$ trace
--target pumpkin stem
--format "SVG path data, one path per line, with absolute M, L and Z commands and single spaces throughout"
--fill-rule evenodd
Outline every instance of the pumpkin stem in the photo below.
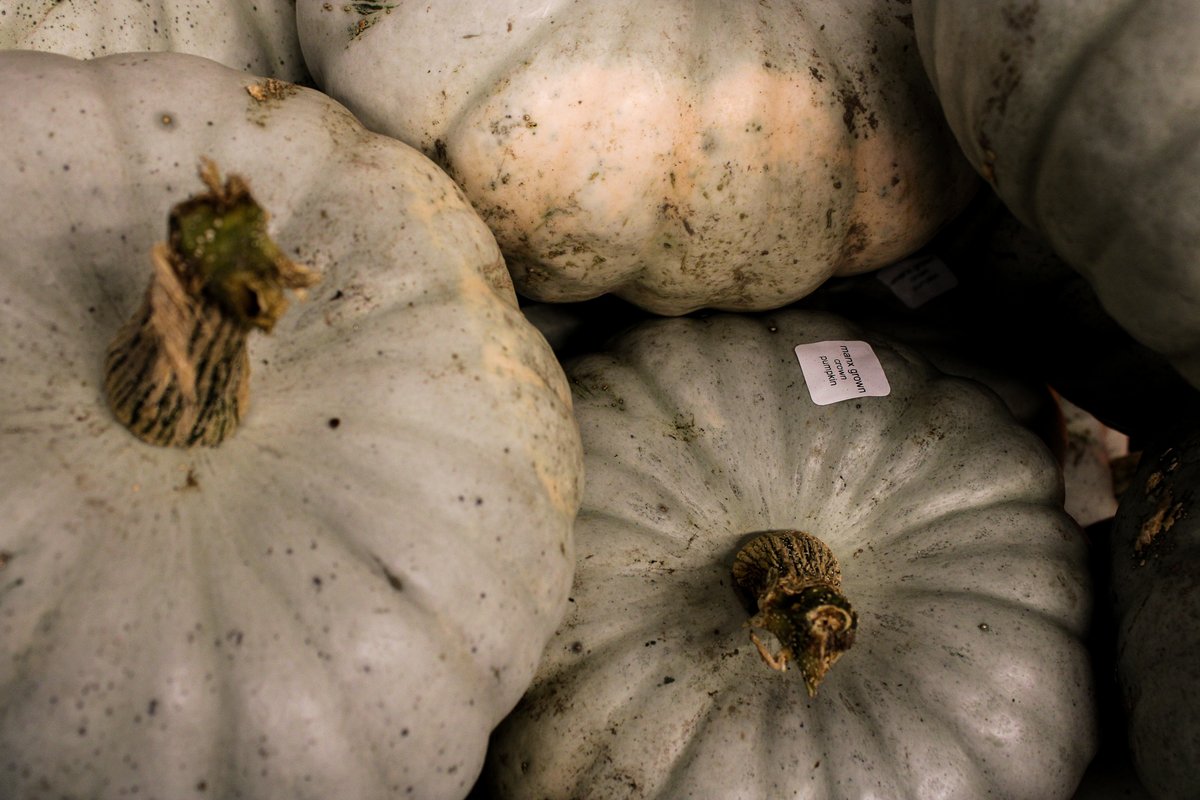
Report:
M 215 446 L 234 432 L 248 402 L 249 362 L 246 344 L 251 328 L 270 332 L 287 307 L 286 289 L 300 294 L 319 279 L 315 272 L 288 259 L 267 234 L 268 213 L 254 200 L 244 179 L 232 174 L 222 185 L 216 164 L 203 158 L 199 173 L 208 190 L 177 204 L 168 215 L 168 242 L 156 244 L 151 251 L 152 277 L 140 309 L 118 332 L 107 350 L 105 388 L 112 413 L 137 437 L 154 445 L 188 447 L 199 445 Z
M 732 572 L 734 584 L 749 608 L 757 611 L 748 621 L 751 639 L 766 664 L 783 672 L 792 660 L 797 662 L 810 697 L 814 696 L 819 685 L 836 660 L 853 644 L 857 623 L 857 615 L 841 592 L 841 569 L 831 550 L 819 539 L 801 531 L 770 531 L 757 536 L 741 548 L 735 557 Z M 780 644 L 779 651 L 773 655 L 754 629 L 761 629 L 773 634 Z

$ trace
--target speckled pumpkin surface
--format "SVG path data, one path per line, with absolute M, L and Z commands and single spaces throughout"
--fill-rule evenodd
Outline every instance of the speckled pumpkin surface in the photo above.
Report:
M 294 0 L 128 0 L 7 0 L 0 15 L 0 49 L 28 49 L 58 53 L 78 58 L 91 58 L 124 52 L 167 51 L 199 55 L 254 74 L 295 81 L 308 78 L 297 35 Z
M 567 366 L 584 443 L 587 484 L 576 529 L 578 564 L 568 617 L 551 642 L 532 689 L 492 738 L 482 795 L 506 798 L 996 798 L 1040 800 L 1070 797 L 1097 745 L 1090 659 L 1082 639 L 1092 604 L 1083 535 L 1062 509 L 1062 486 L 1052 456 L 1036 437 L 1013 420 L 997 396 L 972 381 L 941 375 L 917 355 L 827 313 L 787 311 L 774 314 L 654 321 L 627 333 L 602 352 L 573 359 Z M 759 531 L 797 528 L 823 540 L 840 563 L 841 590 L 857 613 L 857 636 L 810 698 L 800 674 L 770 670 L 748 636 L 749 610 L 734 592 L 731 577 L 736 552 Z M 793 347 L 826 340 L 870 341 L 890 384 L 890 394 L 816 406 L 812 401 Z
M 368 126 L 415 145 L 447 167 L 495 232 L 521 294 L 543 301 L 583 300 L 609 291 L 657 313 L 677 314 L 705 306 L 741 310 L 775 308 L 809 293 L 830 276 L 870 271 L 914 250 L 963 205 L 977 183 L 945 124 L 919 61 L 908 2 L 881 0 L 857 3 L 589 2 L 580 0 L 353 4 L 300 0 L 297 6 L 300 41 L 317 85 L 349 106 Z
M 190 55 L 139 54 L 84 61 L 38 52 L 0 52 L 0 182 L 7 192 L 0 224 L 0 693 L 0 794 L 7 800 L 34 798 L 448 798 L 465 796 L 480 766 L 488 733 L 527 687 L 542 649 L 564 611 L 573 565 L 571 525 L 580 494 L 580 447 L 564 376 L 543 338 L 523 319 L 494 239 L 452 182 L 418 151 L 367 131 L 341 106 L 314 91 L 257 78 Z M 202 188 L 196 169 L 201 156 L 244 178 L 270 216 L 269 231 L 286 253 L 321 276 L 270 333 L 249 339 L 250 405 L 235 433 L 215 447 L 158 447 L 138 440 L 112 418 L 104 392 L 106 346 L 140 304 L 151 275 L 150 246 L 165 238 L 168 209 Z

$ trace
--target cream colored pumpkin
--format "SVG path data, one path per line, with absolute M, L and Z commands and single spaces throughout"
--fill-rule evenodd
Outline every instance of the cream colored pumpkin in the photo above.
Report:
M 419 152 L 363 128 L 343 107 L 314 91 L 254 77 L 190 55 L 145 53 L 78 61 L 51 53 L 0 52 L 0 182 L 7 192 L 0 221 L 0 375 L 0 784 L 5 800 L 38 797 L 449 798 L 465 796 L 481 764 L 488 734 L 526 688 L 544 644 L 562 615 L 573 568 L 571 526 L 580 491 L 580 447 L 564 376 L 543 338 L 523 319 L 494 239 L 451 181 Z M 245 177 L 270 216 L 270 232 L 290 257 L 318 272 L 320 280 L 268 335 L 250 338 L 250 407 L 233 435 L 213 447 L 159 447 L 140 441 L 113 418 L 104 395 L 106 346 L 142 301 L 151 273 L 150 246 L 165 237 L 167 210 L 202 187 L 195 173 L 201 156 Z
M 447 167 L 496 233 L 520 293 L 546 301 L 582 300 L 610 291 L 655 312 L 677 314 L 705 306 L 744 310 L 777 307 L 807 294 L 828 277 L 868 271 L 912 252 L 961 207 L 976 183 L 942 119 L 918 58 L 907 2 L 885 0 L 858 3 L 572 2 L 565 0 L 360 4 L 299 0 L 297 31 L 316 84 L 356 112 L 368 125 L 415 145 Z

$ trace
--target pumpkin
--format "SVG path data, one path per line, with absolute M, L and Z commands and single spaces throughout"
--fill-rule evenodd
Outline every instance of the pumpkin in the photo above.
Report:
M 1200 511 L 1200 426 L 1193 416 L 1147 444 L 1129 489 L 1122 496 L 1114 523 L 1111 554 L 1113 596 L 1117 643 L 1117 672 L 1128 717 L 1129 743 L 1139 778 L 1153 797 L 1191 799 L 1200 795 L 1200 709 L 1195 690 L 1200 677 Z
M 8 192 L 0 224 L 3 391 L 0 406 L 0 773 L 4 797 L 304 798 L 463 797 L 479 771 L 489 732 L 519 699 L 564 608 L 573 569 L 571 523 L 579 501 L 581 453 L 565 378 L 544 339 L 522 316 L 494 239 L 452 182 L 416 150 L 364 129 L 343 107 L 317 92 L 180 54 L 129 54 L 79 61 L 53 53 L 0 52 L 0 125 L 5 143 L 0 179 Z M 281 315 L 290 287 L 307 287 L 307 299 Z
M 174 3 L 163 0 L 78 0 L 17 0 L 7 2 L 0 18 L 0 49 L 32 49 L 85 58 L 130 51 L 175 51 L 204 56 L 247 72 L 292 81 L 308 80 L 296 30 L 295 0 L 206 0 L 202 2 Z
M 1082 638 L 1091 606 L 1084 537 L 1062 508 L 1062 487 L 1053 456 L 1035 436 L 1014 421 L 996 395 L 974 381 L 941 375 L 917 354 L 829 313 L 790 309 L 772 314 L 653 320 L 619 337 L 604 350 L 566 363 L 584 443 L 586 487 L 576 526 L 577 568 L 568 615 L 549 645 L 531 690 L 493 735 L 482 786 L 502 798 L 746 798 L 823 797 L 1068 798 L 1095 750 L 1097 739 L 1089 657 Z M 795 348 L 826 342 L 830 369 L 851 398 L 819 406 L 811 397 L 828 374 L 806 382 Z M 866 342 L 880 363 L 889 393 L 870 376 L 861 395 L 845 375 L 869 376 L 864 353 L 851 366 L 836 343 Z
M 984 8 L 971 0 L 914 0 L 912 12 L 921 54 L 948 121 L 968 158 L 1024 223 L 1042 232 L 1061 257 L 1089 280 L 1107 311 L 1144 345 L 1164 354 L 1193 385 L 1200 388 L 1200 266 L 1195 257 L 1200 242 L 1200 142 L 1193 123 L 1200 111 L 1200 66 L 1195 45 L 1200 32 L 1200 6 L 1191 0 L 1111 1 L 1081 3 L 992 2 Z
M 611 292 L 655 313 L 680 314 L 703 306 L 742 310 L 774 308 L 804 296 L 830 276 L 865 272 L 914 251 L 961 208 L 978 183 L 943 122 L 916 52 L 907 1 L 883 0 L 856 4 L 685 2 L 545 2 L 333 3 L 299 0 L 297 33 L 316 84 L 349 107 L 370 127 L 417 146 L 448 169 L 495 232 L 521 295 L 546 302 L 580 301 Z

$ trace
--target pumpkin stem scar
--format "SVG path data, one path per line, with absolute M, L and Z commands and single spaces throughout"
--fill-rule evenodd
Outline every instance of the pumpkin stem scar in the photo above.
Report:
M 168 242 L 155 244 L 151 252 L 152 276 L 141 307 L 116 334 L 107 351 L 105 386 L 109 405 L 117 419 L 139 438 L 151 444 L 176 447 L 215 446 L 233 433 L 247 406 L 249 378 L 248 335 L 255 328 L 269 333 L 288 306 L 287 289 L 299 295 L 320 278 L 315 272 L 288 259 L 267 233 L 268 213 L 254 200 L 244 179 L 233 174 L 222 184 L 216 164 L 203 158 L 198 174 L 208 189 L 174 206 L 168 218 Z
M 819 685 L 831 667 L 853 643 L 857 626 L 857 615 L 841 592 L 841 569 L 831 550 L 819 539 L 801 531 L 770 531 L 758 535 L 741 548 L 735 556 L 732 572 L 734 585 L 748 607 L 758 610 L 746 623 L 752 629 L 750 636 L 764 662 L 772 668 L 783 672 L 791 661 L 797 662 L 810 698 L 814 696 Z M 774 635 L 782 646 L 773 654 L 754 629 L 762 629 Z

